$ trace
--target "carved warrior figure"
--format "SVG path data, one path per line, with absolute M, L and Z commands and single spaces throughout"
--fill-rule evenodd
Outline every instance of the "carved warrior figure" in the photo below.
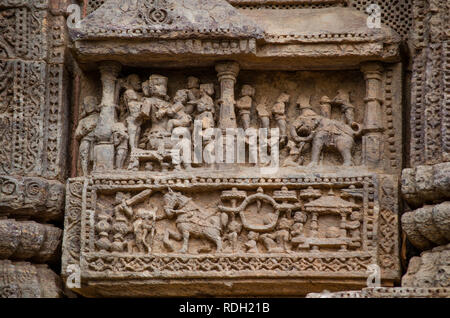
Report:
M 81 116 L 82 118 L 78 125 L 75 133 L 75 137 L 80 143 L 79 149 L 79 153 L 82 170 L 84 176 L 88 176 L 88 170 L 89 164 L 93 159 L 92 150 L 93 152 L 93 144 L 95 140 L 95 129 L 97 125 L 99 117 L 99 110 L 97 98 L 89 96 L 84 99 L 83 106 L 83 112 Z
M 222 248 L 222 232 L 228 221 L 227 214 L 222 214 L 221 216 L 215 215 L 204 216 L 206 213 L 189 198 L 178 192 L 172 192 L 169 188 L 169 192 L 164 195 L 164 210 L 167 218 L 171 219 L 175 217 L 176 226 L 179 232 L 177 232 L 167 229 L 165 233 L 163 242 L 165 247 L 170 251 L 174 250 L 170 237 L 178 241 L 184 240 L 180 253 L 187 253 L 190 236 L 201 238 L 205 238 L 216 244 L 216 252 L 221 252 Z
M 241 92 L 241 98 L 236 102 L 236 106 L 239 111 L 239 113 L 242 123 L 244 130 L 246 130 L 251 127 L 250 126 L 250 111 L 253 103 L 253 99 L 251 98 L 255 95 L 255 90 L 252 86 L 248 85 L 243 85 Z

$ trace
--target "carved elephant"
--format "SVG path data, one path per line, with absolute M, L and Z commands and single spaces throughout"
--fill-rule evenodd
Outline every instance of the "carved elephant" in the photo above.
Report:
M 352 166 L 352 151 L 355 141 L 355 137 L 361 134 L 361 128 L 359 124 L 353 123 L 351 127 L 341 122 L 319 116 L 316 116 L 313 121 L 309 118 L 305 119 L 305 125 L 298 126 L 296 130 L 309 130 L 309 134 L 308 137 L 293 137 L 298 142 L 310 142 L 312 147 L 311 162 L 308 166 L 314 166 L 319 164 L 320 156 L 325 147 L 335 149 L 340 153 L 343 159 L 343 166 Z M 314 124 L 310 125 L 312 121 Z

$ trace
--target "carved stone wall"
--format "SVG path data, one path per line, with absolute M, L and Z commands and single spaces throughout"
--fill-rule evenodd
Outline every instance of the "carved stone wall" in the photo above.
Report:
M 449 61 L 449 21 L 448 14 L 450 7 L 450 1 L 429 1 L 415 0 L 413 10 L 414 15 L 411 41 L 413 56 L 412 90 L 410 168 L 403 171 L 402 182 L 402 192 L 410 210 L 402 215 L 402 227 L 412 245 L 421 250 L 435 249 L 421 253 L 421 258 L 415 257 L 411 259 L 407 274 L 403 277 L 402 286 L 426 287 L 449 286 L 448 269 L 449 256 L 445 251 L 450 238 L 449 233 L 450 212 L 449 201 L 450 197 L 449 146 L 449 109 L 450 104 L 449 93 L 450 86 Z
M 40 0 L 14 1 L 6 0 L 0 2 L 0 222 L 0 259 L 25 260 L 41 263 L 50 262 L 57 265 L 59 259 L 62 230 L 50 225 L 36 223 L 32 220 L 43 222 L 61 221 L 63 215 L 68 133 L 68 74 L 65 66 L 67 41 L 65 19 L 60 13 L 57 1 Z M 0 261 L 2 268 L 0 288 L 0 296 L 9 297 L 57 297 L 62 295 L 58 276 L 42 265 L 35 266 L 31 264 Z
M 0 0 L 0 297 L 63 297 L 61 278 L 74 292 L 87 297 L 139 296 L 301 296 L 326 289 L 336 293 L 314 294 L 310 297 L 448 297 L 450 188 L 449 19 L 450 1 L 429 0 L 372 1 L 360 0 L 63 0 Z M 400 266 L 401 230 L 420 255 L 412 258 L 407 269 Z M 80 3 L 84 17 L 79 26 L 66 28 L 65 11 L 70 3 Z M 367 8 L 372 4 L 380 5 L 382 27 L 374 30 L 367 25 Z M 412 83 L 404 83 L 407 57 L 403 56 L 405 44 L 411 46 Z M 363 289 L 374 268 L 383 287 Z M 410 96 L 410 115 L 405 116 L 404 96 Z M 173 135 L 181 131 L 186 138 L 179 144 Z M 222 139 L 233 128 L 235 135 Z M 225 160 L 210 163 L 222 154 Z M 260 130 L 269 129 L 267 140 Z M 54 273 L 61 263 L 61 273 Z

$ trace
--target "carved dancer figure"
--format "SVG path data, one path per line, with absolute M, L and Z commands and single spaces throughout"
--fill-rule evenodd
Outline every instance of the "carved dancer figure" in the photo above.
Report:
M 214 85 L 211 83 L 207 84 L 200 84 L 200 91 L 201 97 L 197 100 L 188 102 L 188 104 L 195 105 L 198 113 L 195 120 L 201 120 L 203 129 L 214 128 L 215 126 L 214 116 L 215 110 L 214 102 L 212 98 L 214 94 Z
M 222 231 L 226 225 L 228 219 L 217 215 L 212 215 L 203 217 L 206 213 L 189 198 L 178 192 L 174 192 L 169 189 L 169 192 L 164 195 L 164 209 L 166 216 L 170 219 L 176 217 L 176 222 L 177 232 L 167 229 L 164 236 L 163 242 L 165 247 L 170 251 L 174 250 L 172 243 L 170 242 L 170 238 L 180 241 L 183 240 L 183 244 L 180 253 L 188 253 L 189 241 L 190 236 L 201 238 L 205 238 L 215 243 L 216 247 L 216 252 L 222 251 Z
M 135 242 L 139 252 L 144 253 L 150 254 L 152 250 L 152 245 L 155 232 L 156 215 L 157 207 L 150 210 L 142 209 L 137 209 L 136 214 L 135 220 L 133 223 L 133 229 L 135 237 Z
M 116 169 L 123 169 L 126 158 L 128 154 L 128 145 L 129 137 L 127 131 L 127 129 L 123 123 L 115 123 L 113 126 L 113 138 L 114 146 L 116 147 L 116 151 L 115 164 Z
M 79 153 L 82 171 L 83 175 L 87 177 L 89 170 L 89 164 L 93 159 L 92 150 L 93 152 L 93 145 L 95 138 L 95 129 L 97 125 L 100 111 L 97 99 L 92 96 L 87 96 L 83 102 L 83 112 L 81 116 L 82 118 L 79 123 L 75 132 L 75 137 L 80 143 L 79 149 Z
M 261 128 L 269 129 L 270 127 L 270 117 L 272 116 L 270 112 L 267 109 L 267 98 L 263 98 L 263 100 L 257 105 L 256 110 L 261 123 Z
M 286 113 L 286 105 L 289 101 L 291 96 L 285 93 L 282 93 L 278 98 L 275 104 L 273 105 L 272 110 L 272 114 L 277 123 L 277 125 L 280 131 L 280 144 L 284 146 L 287 142 L 287 136 Z
M 192 117 L 185 112 L 185 104 L 188 99 L 188 90 L 178 90 L 173 100 L 174 102 L 173 106 L 168 110 L 168 115 L 173 118 L 168 121 L 167 130 L 171 132 L 178 127 L 185 127 L 187 128 L 191 126 L 192 121 Z
M 241 119 L 244 130 L 246 130 L 251 127 L 250 126 L 250 111 L 253 103 L 253 99 L 251 98 L 255 95 L 255 90 L 252 86 L 248 85 L 243 85 L 242 89 L 241 90 L 241 95 L 242 97 L 237 101 L 236 106 L 239 111 L 239 115 Z

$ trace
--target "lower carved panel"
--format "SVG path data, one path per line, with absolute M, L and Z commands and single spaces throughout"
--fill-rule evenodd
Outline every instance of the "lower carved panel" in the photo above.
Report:
M 284 287 L 279 290 L 265 291 L 262 295 L 300 295 L 320 287 L 343 290 L 352 286 L 364 287 L 368 276 L 374 265 L 380 266 L 383 283 L 389 286 L 399 278 L 398 243 L 389 243 L 397 234 L 397 187 L 392 176 L 383 176 L 347 173 L 279 176 L 268 178 L 239 177 L 212 173 L 196 176 L 182 174 L 169 176 L 137 173 L 124 175 L 95 175 L 91 177 L 70 179 L 67 186 L 65 230 L 63 244 L 63 275 L 69 280 L 74 272 L 79 271 L 81 280 L 77 291 L 85 295 L 126 296 L 176 295 L 177 284 L 188 285 L 190 291 L 180 291 L 177 295 L 245 295 L 239 282 L 249 280 L 251 284 L 262 285 L 276 283 Z M 205 280 L 218 288 L 200 287 Z M 134 292 L 128 288 L 134 284 L 141 286 Z M 222 289 L 225 283 L 236 287 Z M 167 279 L 178 281 L 169 284 Z M 146 291 L 144 286 L 153 287 Z

